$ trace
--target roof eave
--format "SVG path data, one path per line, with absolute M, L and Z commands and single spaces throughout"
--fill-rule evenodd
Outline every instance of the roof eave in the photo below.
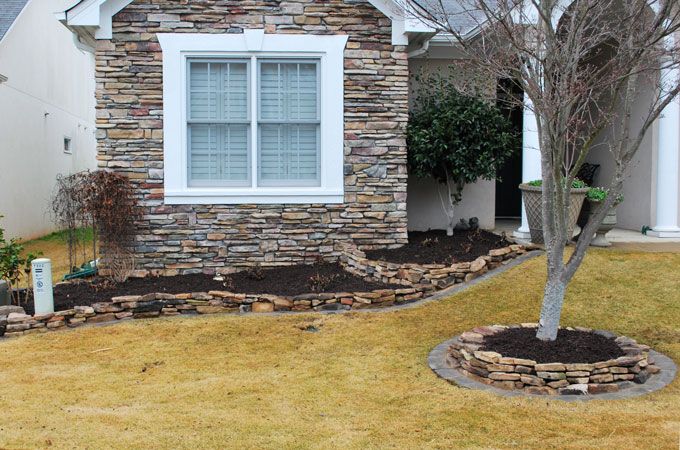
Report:
M 112 39 L 112 17 L 134 0 L 81 0 L 69 9 L 57 14 L 57 18 L 73 32 L 79 36 L 79 40 L 91 46 L 99 39 Z M 412 36 L 433 35 L 437 31 L 424 22 L 414 18 L 408 11 L 409 4 L 402 0 L 368 0 L 372 5 L 392 21 L 392 44 L 407 46 Z

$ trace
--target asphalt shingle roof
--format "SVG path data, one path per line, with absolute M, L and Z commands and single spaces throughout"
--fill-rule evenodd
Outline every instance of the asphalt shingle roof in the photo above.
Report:
M 0 41 L 3 37 L 24 7 L 29 0 L 0 0 Z
M 415 0 L 415 2 L 437 19 L 441 23 L 447 23 L 451 29 L 462 35 L 466 34 L 481 26 L 486 20 L 486 16 L 483 11 L 479 10 L 474 0 Z M 486 3 L 489 7 L 495 7 L 496 3 L 494 0 L 487 0 Z

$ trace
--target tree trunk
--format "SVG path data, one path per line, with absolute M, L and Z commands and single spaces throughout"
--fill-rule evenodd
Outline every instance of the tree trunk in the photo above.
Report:
M 539 325 L 536 337 L 543 341 L 552 341 L 556 340 L 560 321 L 561 313 L 565 295 L 566 288 L 566 284 L 560 279 L 559 275 L 550 275 L 545 285 L 543 302 L 540 317 Z
M 456 194 L 453 189 L 452 182 L 447 173 L 447 180 L 445 184 L 446 190 L 445 200 L 438 186 L 437 191 L 440 198 L 442 209 L 448 220 L 446 229 L 447 233 L 447 236 L 452 236 L 454 231 L 455 223 L 455 219 L 454 210 L 456 202 L 454 201 L 454 197 Z

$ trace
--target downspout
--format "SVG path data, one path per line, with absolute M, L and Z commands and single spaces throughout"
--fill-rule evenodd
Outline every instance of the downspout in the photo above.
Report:
M 91 46 L 81 41 L 80 36 L 80 35 L 76 33 L 72 33 L 73 38 L 75 46 L 80 50 L 84 52 L 87 52 L 93 54 L 95 53 L 95 49 Z
M 415 58 L 426 53 L 428 51 L 430 44 L 430 40 L 428 39 L 423 42 L 419 47 L 414 50 L 410 51 L 408 54 L 408 58 Z
M 0 84 L 1 84 L 8 81 L 8 78 L 5 76 L 1 74 L 0 75 Z
M 64 12 L 60 12 L 54 13 L 54 17 L 68 29 L 72 34 L 75 47 L 81 51 L 95 54 L 95 41 L 94 36 L 90 35 L 87 30 L 80 26 L 75 27 L 68 24 L 68 11 Z M 92 43 L 87 43 L 88 41 Z

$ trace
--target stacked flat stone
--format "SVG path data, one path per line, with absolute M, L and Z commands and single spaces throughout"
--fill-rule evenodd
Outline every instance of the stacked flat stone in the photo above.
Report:
M 370 260 L 356 245 L 343 242 L 340 261 L 341 265 L 349 272 L 358 276 L 390 284 L 399 284 L 409 286 L 421 284 L 431 284 L 438 289 L 445 288 L 454 284 L 470 281 L 499 266 L 505 262 L 525 253 L 529 250 L 526 246 L 515 244 L 500 248 L 490 250 L 488 254 L 480 257 L 471 262 L 464 262 L 447 265 L 443 264 L 401 264 L 383 261 Z
M 209 314 L 233 312 L 316 311 L 326 311 L 384 307 L 412 302 L 428 296 L 434 291 L 433 285 L 426 284 L 398 289 L 383 289 L 366 292 L 351 292 L 308 294 L 293 296 L 281 296 L 266 294 L 247 294 L 219 291 L 172 294 L 162 293 L 152 293 L 145 295 L 132 295 L 115 297 L 109 302 L 94 303 L 90 306 L 77 306 L 69 310 L 31 316 L 24 313 L 23 308 L 18 308 L 5 317 L 0 315 L 0 335 L 8 337 L 55 330 L 66 327 L 72 328 L 87 323 L 97 323 L 185 314 Z
M 368 280 L 404 286 L 397 289 L 382 289 L 365 292 L 316 293 L 293 296 L 280 296 L 268 294 L 248 294 L 218 291 L 173 294 L 159 293 L 115 297 L 109 302 L 96 303 L 91 306 L 77 306 L 66 311 L 32 316 L 25 314 L 22 307 L 0 307 L 0 336 L 15 336 L 79 326 L 85 323 L 95 323 L 186 314 L 207 314 L 227 312 L 322 311 L 343 310 L 384 307 L 412 302 L 426 298 L 436 291 L 457 283 L 467 282 L 508 261 L 526 252 L 526 247 L 517 245 L 491 250 L 488 255 L 479 258 L 472 262 L 454 264 L 450 266 L 436 265 L 397 264 L 366 260 L 364 253 L 353 244 L 340 243 L 341 263 L 345 270 Z
M 405 127 L 407 122 L 409 77 L 406 46 L 392 46 L 391 21 L 365 0 L 330 1 L 290 0 L 284 2 L 220 0 L 185 1 L 147 0 L 131 3 L 113 17 L 112 39 L 96 41 L 96 118 L 99 167 L 129 176 L 134 185 L 143 211 L 137 225 L 134 253 L 140 270 L 136 274 L 173 275 L 191 273 L 229 272 L 225 267 L 301 263 L 319 258 L 333 258 L 339 256 L 334 243 L 344 240 L 356 242 L 363 250 L 407 243 L 407 222 L 406 213 L 407 179 Z M 265 33 L 349 35 L 344 57 L 344 168 L 344 200 L 343 204 L 254 205 L 164 205 L 163 114 L 162 54 L 156 33 L 242 33 L 244 29 L 264 29 Z
M 447 356 L 447 364 L 451 367 L 456 368 L 470 378 L 481 383 L 508 390 L 522 390 L 529 394 L 554 395 L 578 395 L 617 392 L 633 385 L 646 383 L 650 375 L 658 373 L 660 369 L 649 355 L 650 348 L 628 337 L 622 336 L 617 337 L 609 332 L 584 328 L 575 328 L 579 331 L 599 333 L 608 337 L 615 337 L 615 341 L 626 355 L 618 358 L 594 363 L 562 363 L 558 362 L 542 363 L 526 359 L 506 357 L 498 353 L 480 350 L 485 337 L 506 330 L 508 326 L 496 325 L 476 328 L 459 336 L 449 348 Z M 523 324 L 518 326 L 536 328 L 537 324 Z

